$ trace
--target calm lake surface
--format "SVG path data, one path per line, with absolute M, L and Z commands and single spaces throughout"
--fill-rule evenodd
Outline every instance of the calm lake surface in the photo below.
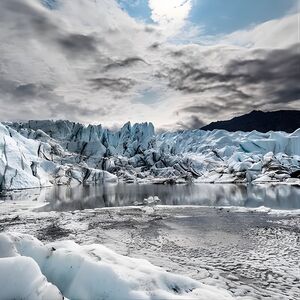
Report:
M 54 210 L 59 211 L 66 211 L 88 209 L 104 207 L 128 206 L 141 204 L 145 198 L 157 196 L 161 200 L 159 204 L 164 205 L 188 205 L 211 206 L 230 206 L 255 207 L 264 206 L 276 209 L 300 209 L 300 188 L 295 186 L 281 185 L 246 185 L 224 184 L 206 184 L 172 185 L 139 184 L 96 184 L 98 185 L 78 186 L 74 187 L 60 186 L 49 188 L 20 191 L 11 192 L 0 197 L 0 200 L 9 201 L 31 201 L 48 202 L 41 210 L 46 211 Z

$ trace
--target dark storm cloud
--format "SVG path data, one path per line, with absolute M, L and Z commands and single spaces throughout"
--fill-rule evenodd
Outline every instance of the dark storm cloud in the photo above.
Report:
M 227 64 L 222 72 L 215 72 L 195 67 L 193 63 L 180 65 L 178 68 L 169 70 L 169 84 L 171 87 L 186 93 L 202 93 L 210 90 L 217 92 L 221 89 L 223 92 L 228 92 L 229 97 L 233 96 L 241 101 L 251 99 L 252 95 L 245 93 L 242 89 L 255 87 L 260 93 L 266 103 L 286 103 L 295 101 L 300 99 L 300 88 L 298 88 L 300 80 L 300 55 L 299 48 L 295 46 L 288 49 L 278 50 L 270 50 L 261 58 L 257 59 L 237 61 L 233 60 Z
M 79 34 L 70 34 L 57 38 L 57 42 L 62 49 L 66 51 L 70 54 L 72 55 L 95 53 L 97 52 L 97 40 L 92 36 L 85 35 Z
M 134 86 L 135 82 L 134 80 L 127 78 L 111 78 L 102 77 L 98 78 L 90 79 L 88 81 L 94 90 L 106 89 L 108 90 L 120 92 L 125 92 L 132 88 Z
M 6 116 L 2 116 L 2 118 L 12 119 L 11 112 L 16 116 L 16 115 L 22 118 L 22 116 L 30 115 L 36 118 L 40 118 L 42 116 L 47 116 L 54 119 L 61 118 L 65 118 L 80 121 L 81 117 L 93 117 L 106 115 L 108 111 L 105 107 L 101 107 L 101 109 L 96 109 L 92 107 L 88 107 L 84 102 L 79 100 L 75 101 L 68 101 L 62 96 L 56 93 L 55 86 L 46 84 L 36 84 L 32 83 L 24 84 L 19 84 L 16 82 L 0 78 L 0 93 L 2 96 L 0 99 L 0 108 L 6 107 L 7 112 Z
M 299 79 L 300 69 L 299 71 L 300 54 L 299 50 L 300 50 L 299 46 L 295 45 L 287 49 L 272 50 L 266 51 L 266 55 L 260 59 L 255 59 L 236 61 L 231 61 L 227 66 L 227 74 L 233 74 L 233 76 L 241 76 L 244 83 L 254 84 L 266 81 L 282 79 L 289 80 Z
M 183 114 L 191 114 L 205 116 L 216 116 L 220 114 L 220 112 L 235 111 L 242 111 L 246 108 L 250 110 L 259 109 L 262 103 L 256 103 L 252 99 L 241 101 L 238 99 L 219 96 L 213 96 L 209 103 L 201 104 L 201 98 L 194 100 L 194 104 L 188 105 L 176 111 L 176 115 Z
M 190 113 L 197 114 L 202 113 L 209 114 L 213 114 L 219 111 L 220 109 L 220 107 L 213 106 L 199 105 L 190 105 L 192 106 L 187 106 L 177 111 L 180 112 Z
M 150 50 L 158 50 L 160 47 L 161 46 L 160 43 L 154 42 L 156 43 L 154 43 L 151 45 L 149 47 Z
M 288 102 L 299 101 L 300 99 L 300 87 L 295 86 L 291 86 L 290 89 L 284 89 L 286 88 L 281 89 L 276 92 L 277 98 L 277 100 L 272 101 L 275 103 L 280 103 L 282 99 L 287 99 L 290 101 Z M 299 85 L 300 79 L 300 78 L 299 78 L 298 83 Z M 295 82 L 291 84 L 296 84 L 296 82 Z
M 184 56 L 184 51 L 178 50 L 174 51 L 169 54 L 173 57 L 176 58 Z
M 205 124 L 199 117 L 195 115 L 190 115 L 185 121 L 177 122 L 177 126 L 181 129 L 198 129 L 204 126 Z
M 46 84 L 39 84 L 31 83 L 21 84 L 17 82 L 9 80 L 3 77 L 0 77 L 0 94 L 5 95 L 9 97 L 11 101 L 18 103 L 18 102 L 23 101 L 27 99 L 29 100 L 33 100 L 37 98 L 44 98 L 46 99 L 55 97 L 56 95 L 54 91 L 55 87 L 52 85 Z
M 15 87 L 11 92 L 12 95 L 17 98 L 28 98 L 45 97 L 50 94 L 54 92 L 54 87 L 50 85 L 46 84 L 35 84 L 32 83 L 28 84 L 21 84 Z
M 63 118 L 72 119 L 79 122 L 82 116 L 87 117 L 93 117 L 98 116 L 96 117 L 104 116 L 108 114 L 108 110 L 104 107 L 95 109 L 96 108 L 90 108 L 85 105 L 82 105 L 80 101 L 79 100 L 77 101 L 73 101 L 69 102 L 63 101 L 57 101 L 53 103 L 49 103 L 49 111 L 51 115 L 52 118 L 56 118 L 58 117 Z
M 107 71 L 113 69 L 129 67 L 131 67 L 137 64 L 137 63 L 141 63 L 148 64 L 142 58 L 138 57 L 130 57 L 123 60 L 119 60 L 109 64 L 104 68 L 106 72 Z
M 2 0 L 1 6 L 0 17 L 0 22 L 7 23 L 14 23 L 14 28 L 20 33 L 27 34 L 31 33 L 47 35 L 55 31 L 59 30 L 58 26 L 49 19 L 44 11 L 37 8 L 24 2 L 17 0 Z
M 292 103 L 300 100 L 300 54 L 299 47 L 294 46 L 286 49 L 276 50 L 265 50 L 260 54 L 259 58 L 254 59 L 236 60 L 230 60 L 220 72 L 216 72 L 196 66 L 194 63 L 185 63 L 168 71 L 166 75 L 161 75 L 169 80 L 169 86 L 184 93 L 193 95 L 194 101 L 176 111 L 178 115 L 182 114 L 183 119 L 180 123 L 181 128 L 198 128 L 204 125 L 201 118 L 208 116 L 217 118 L 222 114 L 230 113 L 234 111 L 243 113 L 249 111 L 266 107 L 274 109 L 278 108 L 281 109 Z M 184 53 L 180 51 L 180 57 Z
M 210 72 L 204 72 L 201 70 L 193 69 L 190 75 L 186 76 L 183 81 L 180 78 L 179 82 L 176 72 L 177 71 L 173 72 L 169 79 L 170 79 L 170 86 L 186 93 L 202 93 L 210 91 L 214 92 L 220 95 L 226 93 L 230 93 L 231 96 L 237 97 L 240 99 L 248 99 L 252 97 L 250 95 L 242 91 L 237 83 L 231 83 L 228 77 L 221 74 Z M 197 73 L 196 77 L 194 75 Z M 178 72 L 182 72 L 181 70 Z M 236 79 L 231 79 L 232 80 Z
M 98 41 L 91 35 L 85 35 L 77 33 L 67 33 L 61 26 L 59 27 L 50 16 L 48 12 L 28 4 L 28 3 L 17 0 L 2 0 L 5 2 L 0 5 L 5 7 L 0 14 L 0 23 L 6 24 L 13 23 L 13 27 L 19 36 L 24 38 L 38 40 L 56 49 L 53 50 L 61 49 L 66 55 L 68 59 L 82 54 L 97 54 L 97 45 Z
M 235 75 L 240 77 L 241 84 L 248 85 L 259 85 L 265 93 L 267 102 L 282 103 L 292 102 L 300 99 L 300 90 L 299 86 L 300 78 L 300 50 L 298 44 L 288 49 L 276 50 L 269 51 L 265 58 L 261 59 L 238 61 L 231 62 L 227 67 L 227 74 L 235 73 Z

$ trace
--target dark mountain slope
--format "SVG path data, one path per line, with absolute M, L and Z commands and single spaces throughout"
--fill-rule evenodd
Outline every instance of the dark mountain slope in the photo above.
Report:
M 256 130 L 260 132 L 277 131 L 293 132 L 300 127 L 300 111 L 296 110 L 282 110 L 278 111 L 269 112 L 257 111 L 253 111 L 247 114 L 231 119 L 232 120 L 214 122 L 201 128 L 201 129 L 206 130 L 222 129 L 233 132 L 236 131 L 249 131 Z

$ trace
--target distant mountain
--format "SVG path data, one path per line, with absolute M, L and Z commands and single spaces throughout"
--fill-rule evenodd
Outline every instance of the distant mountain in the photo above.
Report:
M 223 129 L 232 132 L 239 131 L 243 131 L 247 132 L 249 131 L 256 130 L 260 132 L 277 131 L 284 131 L 289 133 L 293 132 L 300 127 L 300 111 L 296 110 L 282 110 L 269 112 L 257 111 L 255 110 L 247 114 L 225 121 L 221 121 L 213 122 L 201 128 L 202 130 L 206 130 Z

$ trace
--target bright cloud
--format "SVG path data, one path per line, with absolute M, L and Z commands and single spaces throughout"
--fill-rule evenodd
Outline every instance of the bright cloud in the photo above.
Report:
M 300 18 L 299 14 L 293 14 L 282 18 L 269 21 L 263 23 L 251 28 L 237 31 L 229 35 L 224 38 L 224 42 L 238 45 L 251 48 L 268 48 L 272 49 L 277 48 L 284 48 L 299 43 L 300 22 Z
M 151 17 L 153 21 L 157 23 L 165 29 L 170 30 L 173 34 L 184 26 L 186 19 L 187 19 L 192 8 L 192 1 L 190 0 L 149 0 L 149 6 L 152 11 Z

